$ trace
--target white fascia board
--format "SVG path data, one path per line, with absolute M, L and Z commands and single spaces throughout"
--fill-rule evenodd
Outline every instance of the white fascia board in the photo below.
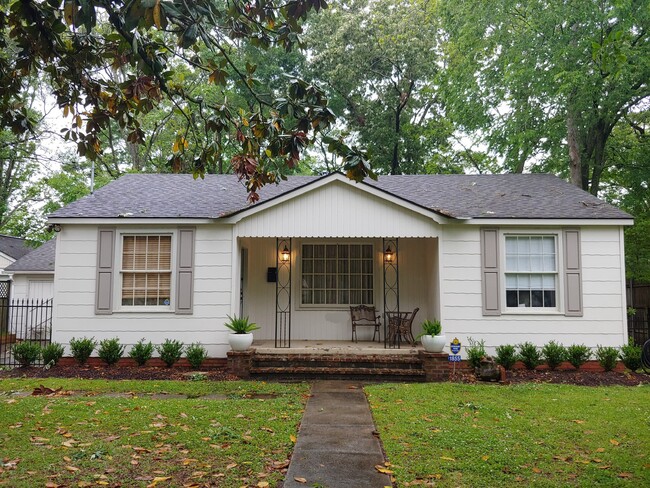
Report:
M 0 252 L 0 257 L 1 257 L 13 263 L 13 261 L 14 263 L 17 259 L 3 252 Z
M 269 201 L 260 203 L 251 208 L 241 211 L 233 216 L 220 219 L 225 222 L 235 224 L 243 219 L 272 207 L 283 203 L 312 191 L 323 187 L 335 181 L 357 188 L 379 198 L 387 201 L 431 219 L 437 223 L 442 224 L 457 222 L 456 219 L 445 217 L 432 211 L 416 205 L 362 182 L 355 182 L 339 173 L 333 173 L 329 175 L 296 189 L 281 195 Z
M 41 275 L 48 276 L 46 275 L 52 276 L 54 275 L 54 271 L 46 271 L 24 270 L 18 270 L 16 271 L 8 271 L 7 274 L 12 277 L 16 275 Z
M 515 226 L 519 227 L 524 226 L 543 226 L 547 227 L 570 226 L 630 226 L 634 224 L 633 219 L 469 219 L 456 222 L 466 225 L 491 226 L 507 227 L 508 226 Z
M 49 218 L 47 222 L 50 224 L 58 224 L 63 225 L 67 224 L 74 225 L 83 225 L 102 226 L 109 225 L 122 226 L 156 225 L 160 226 L 171 225 L 188 225 L 211 224 L 221 222 L 221 219 L 193 218 L 143 218 L 125 217 L 123 218 Z

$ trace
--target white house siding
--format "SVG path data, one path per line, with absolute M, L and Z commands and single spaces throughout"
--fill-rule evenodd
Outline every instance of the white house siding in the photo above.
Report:
M 195 241 L 194 286 L 194 306 L 192 315 L 177 315 L 172 312 L 115 312 L 109 315 L 95 315 L 95 299 L 97 248 L 97 228 L 90 225 L 78 225 L 66 224 L 58 236 L 56 252 L 56 269 L 57 283 L 54 300 L 54 311 L 53 340 L 67 346 L 71 337 L 93 337 L 98 341 L 107 338 L 118 337 L 122 343 L 127 345 L 127 354 L 131 345 L 143 337 L 157 345 L 168 338 L 180 340 L 186 344 L 199 341 L 206 347 L 210 356 L 223 358 L 229 348 L 227 344 L 227 331 L 223 326 L 227 314 L 231 313 L 232 278 L 232 230 L 230 226 L 216 225 L 197 225 Z M 134 221 L 117 228 L 117 235 L 121 230 L 139 231 L 143 228 Z M 161 230 L 173 230 L 178 227 L 161 225 L 155 228 Z M 114 295 L 114 304 L 119 303 L 119 297 Z M 120 277 L 117 269 L 114 277 Z
M 373 244 L 375 250 L 374 289 L 375 305 L 379 314 L 383 312 L 383 292 L 382 239 L 303 239 L 297 238 L 292 241 L 292 295 L 291 338 L 295 340 L 351 340 L 351 324 L 348 306 L 337 309 L 309 308 L 300 306 L 300 275 L 299 252 L 302 242 L 336 243 L 347 242 L 361 242 Z M 420 307 L 414 326 L 414 333 L 419 333 L 419 325 L 423 319 L 435 317 L 438 306 L 438 291 L 435 285 L 437 243 L 436 239 L 399 239 L 400 308 L 405 311 Z M 248 273 L 244 280 L 244 314 L 262 328 L 254 333 L 257 340 L 269 340 L 275 338 L 276 284 L 267 282 L 267 268 L 276 266 L 276 240 L 268 238 L 245 238 L 240 240 L 241 247 L 248 250 Z M 359 328 L 358 333 L 359 340 L 371 340 L 372 328 Z
M 517 344 L 528 340 L 540 346 L 553 339 L 566 345 L 575 344 L 620 346 L 626 342 L 627 334 L 625 320 L 624 275 L 622 230 L 618 227 L 581 227 L 583 303 L 584 315 L 580 317 L 565 317 L 562 312 L 563 289 L 561 285 L 557 293 L 561 311 L 546 314 L 530 313 L 510 313 L 505 310 L 502 296 L 502 314 L 498 316 L 482 316 L 480 249 L 479 226 L 445 226 L 441 240 L 441 284 L 442 302 L 441 319 L 448 339 L 459 338 L 464 345 L 468 345 L 468 338 L 484 340 L 489 352 L 494 352 L 494 347 L 501 344 Z M 521 233 L 551 229 L 561 239 L 561 227 L 532 229 L 522 228 Z M 504 294 L 502 269 L 500 295 Z M 519 232 L 517 228 L 507 227 L 508 232 Z M 558 260 L 561 270 L 562 256 L 560 251 Z
M 327 185 L 249 216 L 237 223 L 235 233 L 241 237 L 332 237 L 349 238 L 362 237 L 433 237 L 438 235 L 439 226 L 432 218 L 410 211 L 399 205 L 373 195 L 353 185 L 335 181 Z
M 12 278 L 11 293 L 12 299 L 17 300 L 31 299 L 34 300 L 45 300 L 53 298 L 53 275 L 41 274 L 14 274 Z

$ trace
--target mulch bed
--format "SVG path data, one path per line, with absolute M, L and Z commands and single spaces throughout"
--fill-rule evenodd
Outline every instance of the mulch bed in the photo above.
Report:
M 56 366 L 46 370 L 40 367 L 17 368 L 0 372 L 0 378 L 9 377 L 50 378 L 48 377 L 67 378 L 123 380 L 191 380 L 192 375 L 199 373 L 206 376 L 208 380 L 217 381 L 233 381 L 239 379 L 230 374 L 224 369 L 210 369 L 195 371 L 187 368 L 143 367 L 133 367 L 81 366 L 76 365 L 72 366 Z
M 56 366 L 48 370 L 39 367 L 17 368 L 10 370 L 0 371 L 0 379 L 12 377 L 46 378 L 50 377 L 119 380 L 183 380 L 190 381 L 193 374 L 200 373 L 206 376 L 208 380 L 217 381 L 235 381 L 237 377 L 230 374 L 224 369 L 209 369 L 198 371 L 193 371 L 187 368 L 135 367 L 121 366 L 117 367 L 95 366 Z M 531 383 L 543 383 L 566 384 L 585 386 L 610 386 L 614 385 L 629 386 L 636 386 L 642 384 L 650 384 L 650 375 L 646 374 L 633 373 L 628 371 L 621 372 L 613 371 L 609 372 L 574 370 L 564 370 L 551 371 L 546 369 L 530 371 L 525 369 L 518 369 L 507 372 L 507 380 L 510 384 Z M 463 372 L 450 379 L 454 381 L 467 382 L 476 382 L 474 374 Z

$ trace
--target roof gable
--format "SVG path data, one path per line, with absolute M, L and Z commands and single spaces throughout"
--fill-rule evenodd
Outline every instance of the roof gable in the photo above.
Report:
M 53 272 L 54 268 L 56 245 L 56 238 L 53 238 L 40 246 L 40 247 L 33 249 L 28 253 L 7 267 L 5 271 L 13 273 L 22 272 Z

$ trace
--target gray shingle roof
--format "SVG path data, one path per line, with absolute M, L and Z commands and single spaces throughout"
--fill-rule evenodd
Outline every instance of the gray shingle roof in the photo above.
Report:
M 48 271 L 54 272 L 54 268 L 56 244 L 56 238 L 53 238 L 30 252 L 19 259 L 6 268 L 5 270 L 13 273 L 18 272 L 37 271 L 41 272 Z
M 0 252 L 1 252 L 13 258 L 13 259 L 17 259 L 25 255 L 30 252 L 33 248 L 28 246 L 26 240 L 18 237 L 3 235 L 0 234 Z
M 454 218 L 541 219 L 631 219 L 630 215 L 552 175 L 540 174 L 505 174 L 501 175 L 414 175 L 380 176 L 377 182 L 368 179 L 359 185 L 369 185 L 426 209 Z M 50 218 L 112 218 L 126 216 L 132 218 L 218 218 L 227 216 L 250 207 L 245 188 L 235 175 L 206 175 L 205 179 L 194 179 L 191 175 L 165 174 L 128 174 L 98 190 L 92 195 L 83 198 L 53 213 Z M 259 204 L 323 178 L 310 176 L 293 176 L 277 185 L 267 185 L 261 191 Z

